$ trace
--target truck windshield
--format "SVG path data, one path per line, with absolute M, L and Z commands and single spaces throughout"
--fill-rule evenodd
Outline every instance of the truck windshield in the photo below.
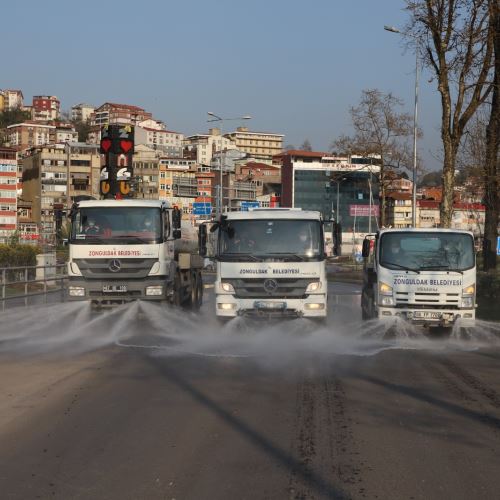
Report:
M 78 209 L 72 220 L 71 244 L 147 244 L 160 243 L 162 236 L 161 213 L 159 208 L 139 207 L 91 207 Z
M 444 270 L 460 272 L 474 267 L 475 261 L 473 238 L 467 234 L 446 232 L 442 233 L 430 232 L 394 232 L 381 235 L 380 254 L 380 265 L 387 268 L 397 270 L 405 269 L 422 271 L 427 270 Z
M 322 240 L 322 229 L 319 221 L 311 220 L 263 220 L 235 220 L 229 221 L 226 228 L 220 230 L 219 249 L 219 259 L 224 260 L 249 260 L 249 256 L 254 260 L 272 259 L 289 261 L 318 260 L 323 259 L 324 251 Z

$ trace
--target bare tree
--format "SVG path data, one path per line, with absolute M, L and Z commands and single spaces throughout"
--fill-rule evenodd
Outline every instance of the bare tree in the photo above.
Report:
M 312 151 L 312 146 L 309 140 L 307 139 L 305 139 L 300 148 L 301 150 L 306 151 Z
M 385 196 L 387 187 L 394 178 L 393 169 L 409 165 L 410 149 L 407 140 L 413 133 L 413 117 L 406 113 L 396 111 L 403 106 L 403 102 L 390 93 L 386 94 L 377 89 L 363 90 L 358 106 L 350 108 L 350 113 L 353 123 L 354 137 L 342 136 L 332 143 L 332 148 L 340 153 L 351 155 L 358 154 L 368 158 L 375 157 L 380 164 L 379 182 L 380 186 L 380 225 L 385 226 Z
M 500 8 L 498 0 L 492 0 L 490 6 L 490 22 L 494 35 L 494 78 L 489 121 L 486 130 L 486 155 L 484 180 L 486 209 L 485 216 L 485 227 L 483 247 L 483 269 L 487 271 L 496 269 L 496 246 L 498 235 L 498 227 L 500 211 L 500 197 L 499 193 L 500 183 L 499 179 L 500 169 L 499 149 L 500 145 Z
M 456 160 L 458 149 L 467 124 L 475 112 L 487 99 L 492 89 L 490 73 L 493 50 L 494 29 L 489 21 L 491 6 L 496 0 L 406 0 L 407 8 L 411 15 L 407 30 L 414 37 L 418 39 L 424 62 L 435 74 L 441 98 L 442 115 L 441 120 L 441 134 L 444 152 L 442 178 L 443 194 L 440 209 L 441 227 L 450 227 L 452 218 Z

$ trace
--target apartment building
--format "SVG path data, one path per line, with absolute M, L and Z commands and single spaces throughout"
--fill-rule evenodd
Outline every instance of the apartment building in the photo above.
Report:
M 59 99 L 55 96 L 34 96 L 32 103 L 32 116 L 33 120 L 38 121 L 51 121 L 58 120 L 60 116 L 60 103 Z
M 17 228 L 17 151 L 11 148 L 0 147 L 0 243 L 8 243 L 10 239 L 14 236 Z
M 95 107 L 91 105 L 83 103 L 75 104 L 71 109 L 71 116 L 73 121 L 86 122 L 90 121 L 91 116 L 95 111 Z
M 200 182 L 198 178 L 198 167 L 195 161 L 191 159 L 172 157 L 161 157 L 159 163 L 159 199 L 167 201 L 181 209 L 183 213 L 184 218 L 188 218 L 192 211 L 192 204 L 201 196 L 205 195 L 210 196 L 211 194 L 209 189 L 205 189 L 204 182 Z M 214 175 L 206 172 L 206 177 L 209 178 Z M 200 186 L 203 186 L 202 191 L 199 191 Z
M 159 152 L 144 145 L 136 145 L 133 157 L 133 173 L 136 188 L 135 197 L 145 199 L 159 199 Z
M 55 129 L 51 130 L 50 136 L 50 143 L 57 143 L 78 142 L 78 133 L 75 129 L 74 125 L 70 123 L 54 122 Z
M 24 99 L 23 94 L 21 90 L 15 90 L 8 89 L 4 90 L 0 90 L 0 111 L 7 111 L 12 110 L 18 108 L 23 108 L 23 103 Z
M 458 229 L 467 230 L 473 232 L 475 237 L 481 238 L 484 233 L 485 210 L 485 206 L 479 203 L 474 203 L 454 202 L 453 207 L 451 229 Z M 440 202 L 433 200 L 417 200 L 417 226 L 423 228 L 439 227 L 440 223 Z
M 30 148 L 42 146 L 51 142 L 51 134 L 54 134 L 56 126 L 52 125 L 46 125 L 32 120 L 28 120 L 21 123 L 11 125 L 7 127 L 7 139 L 10 146 L 20 152 Z
M 32 203 L 19 198 L 17 204 L 17 229 L 20 243 L 25 244 L 38 245 L 40 238 L 39 227 L 33 219 L 32 210 Z
M 232 141 L 239 150 L 258 160 L 271 163 L 273 156 L 277 155 L 283 152 L 283 143 L 284 135 L 264 132 L 252 132 L 246 127 L 238 127 L 236 131 L 223 135 Z
M 170 157 L 182 157 L 184 135 L 180 133 L 159 128 L 142 125 L 137 125 L 134 130 L 135 142 L 136 145 L 144 145 L 153 149 L 157 150 Z
M 411 192 L 390 192 L 386 193 L 386 203 L 385 207 L 386 219 L 386 224 L 388 227 L 399 228 L 407 228 L 412 227 L 412 196 Z
M 90 116 L 91 125 L 99 127 L 106 124 L 112 124 L 114 123 L 135 125 L 142 121 L 152 118 L 152 114 L 139 107 L 132 105 L 112 103 L 107 102 L 95 109 L 95 111 Z
M 50 246 L 56 243 L 57 216 L 58 212 L 67 210 L 72 204 L 76 196 L 84 195 L 98 197 L 99 193 L 100 158 L 98 147 L 82 143 L 69 143 L 67 144 L 52 144 L 29 149 L 22 161 L 23 178 L 22 189 L 22 198 L 26 203 L 31 203 L 32 211 L 32 220 L 40 229 L 40 240 L 42 244 Z
M 184 156 L 190 155 L 199 165 L 211 165 L 213 155 L 217 151 L 227 151 L 236 149 L 236 146 L 234 142 L 228 138 L 222 136 L 218 128 L 211 128 L 207 134 L 198 134 L 186 137 L 183 142 L 185 152 Z

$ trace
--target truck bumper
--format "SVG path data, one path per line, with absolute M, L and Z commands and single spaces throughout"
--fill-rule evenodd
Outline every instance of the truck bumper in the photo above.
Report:
M 74 279 L 70 278 L 68 285 L 67 298 L 70 301 L 89 301 L 94 305 L 103 307 L 116 305 L 136 300 L 165 301 L 167 297 L 166 277 L 158 278 L 154 278 L 139 281 L 131 280 L 94 280 Z
M 384 307 L 378 307 L 378 315 L 379 319 L 387 319 L 397 317 L 401 318 L 413 324 L 427 326 L 452 326 L 455 322 L 460 321 L 460 325 L 465 327 L 474 326 L 475 322 L 475 309 L 434 309 L 430 308 L 426 309 L 398 308 Z
M 228 318 L 245 315 L 268 317 L 298 317 L 325 318 L 327 315 L 327 299 L 325 294 L 312 294 L 304 299 L 269 298 L 255 299 L 240 299 L 230 295 L 220 294 L 216 296 L 216 315 L 219 317 L 224 317 Z

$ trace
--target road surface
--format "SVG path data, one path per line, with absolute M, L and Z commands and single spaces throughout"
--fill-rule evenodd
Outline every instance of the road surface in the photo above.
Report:
M 0 329 L 0 495 L 1 499 L 282 499 L 359 498 L 383 499 L 500 498 L 500 349 L 496 337 L 482 330 L 470 340 L 414 338 L 401 329 L 396 338 L 384 339 L 381 325 L 361 323 L 359 309 L 359 285 L 331 284 L 330 317 L 326 328 L 301 319 L 278 324 L 249 323 L 238 320 L 220 330 L 212 318 L 213 298 L 208 288 L 200 315 L 138 304 L 97 316 L 80 304 L 64 304 L 5 312 Z

